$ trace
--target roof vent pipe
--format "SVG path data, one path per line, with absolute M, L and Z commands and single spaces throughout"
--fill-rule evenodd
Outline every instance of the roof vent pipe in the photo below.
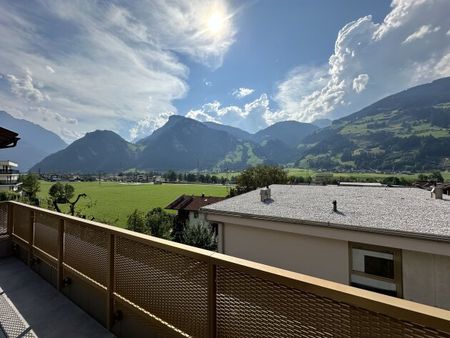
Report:
M 260 194 L 261 202 L 266 202 L 270 200 L 271 198 L 271 189 L 268 187 L 264 188 L 263 187 L 260 191 Z
M 332 203 L 333 205 L 333 212 L 337 212 L 337 201 L 335 200 L 334 199 Z

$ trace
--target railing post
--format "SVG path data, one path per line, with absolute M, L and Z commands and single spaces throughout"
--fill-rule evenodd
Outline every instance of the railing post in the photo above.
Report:
M 61 291 L 63 286 L 63 271 L 64 249 L 64 228 L 65 222 L 63 218 L 62 217 L 59 221 L 58 227 L 57 248 L 57 260 L 58 258 L 57 265 L 57 287 L 58 291 Z
M 13 217 L 15 216 L 13 214 L 14 210 L 14 206 L 13 204 L 9 202 L 7 206 L 7 234 L 11 236 L 13 232 L 13 227 L 14 221 Z
M 216 306 L 216 293 L 217 289 L 216 284 L 216 265 L 210 261 L 208 264 L 208 324 L 209 338 L 213 338 L 217 337 L 217 327 Z
M 28 265 L 31 266 L 32 264 L 32 260 L 34 241 L 34 228 L 35 216 L 35 212 L 33 209 L 31 212 L 30 219 L 30 223 L 29 227 L 30 231 L 30 236 L 28 240 Z
M 109 235 L 108 256 L 108 265 L 107 296 L 107 307 L 106 312 L 107 316 L 106 321 L 106 326 L 108 330 L 111 330 L 114 323 L 114 267 L 115 245 L 115 237 L 112 233 Z

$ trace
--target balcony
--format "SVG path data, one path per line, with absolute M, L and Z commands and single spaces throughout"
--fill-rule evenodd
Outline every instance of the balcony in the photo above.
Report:
M 20 172 L 19 170 L 13 169 L 0 169 L 0 174 L 19 174 Z
M 361 337 L 426 337 L 450 337 L 450 311 L 443 310 L 260 264 L 191 247 L 168 241 L 14 202 L 0 203 L 0 232 L 7 233 L 13 243 L 15 256 L 55 287 L 60 293 L 70 299 L 118 337 Z

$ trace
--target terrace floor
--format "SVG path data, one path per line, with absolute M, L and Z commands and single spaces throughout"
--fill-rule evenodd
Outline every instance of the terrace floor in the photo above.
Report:
M 0 258 L 0 338 L 7 337 L 74 337 L 115 337 L 80 308 L 65 297 L 22 262 L 15 258 Z

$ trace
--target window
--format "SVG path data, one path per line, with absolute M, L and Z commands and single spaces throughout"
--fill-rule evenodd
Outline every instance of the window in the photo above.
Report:
M 401 250 L 356 243 L 350 243 L 349 247 L 350 261 L 350 285 L 361 288 L 393 296 L 402 297 L 401 262 Z

